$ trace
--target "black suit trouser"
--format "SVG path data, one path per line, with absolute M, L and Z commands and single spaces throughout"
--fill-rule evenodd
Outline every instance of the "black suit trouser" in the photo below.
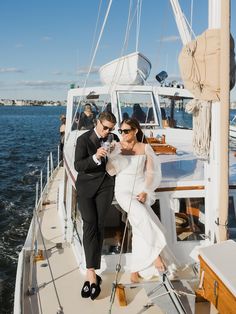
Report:
M 113 199 L 114 191 L 114 186 L 110 185 L 102 184 L 99 189 L 93 197 L 87 198 L 82 195 L 78 195 L 78 204 L 81 214 L 83 222 L 83 244 L 85 253 L 86 263 L 86 267 L 89 268 L 99 269 L 101 261 L 101 254 L 103 242 L 104 234 L 104 226 L 105 218 L 107 213 L 110 208 Z

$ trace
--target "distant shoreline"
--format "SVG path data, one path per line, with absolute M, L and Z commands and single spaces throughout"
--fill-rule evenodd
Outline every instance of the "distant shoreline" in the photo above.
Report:
M 67 101 L 53 101 L 47 100 L 49 101 L 31 100 L 18 100 L 4 99 L 0 99 L 0 106 L 2 107 L 6 107 L 10 106 L 14 107 L 27 106 L 41 106 L 39 107 L 46 106 L 66 106 Z
M 0 100 L 0 107 L 50 107 L 54 106 L 57 107 L 66 107 L 67 103 L 67 101 L 44 101 L 20 100 Z M 230 109 L 236 109 L 236 101 L 234 101 L 230 103 Z
M 55 105 L 51 104 L 39 105 L 8 105 L 0 104 L 0 107 L 66 107 L 66 105 Z

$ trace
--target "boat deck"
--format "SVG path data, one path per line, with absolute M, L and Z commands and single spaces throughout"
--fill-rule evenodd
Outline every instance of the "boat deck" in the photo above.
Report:
M 44 259 L 34 263 L 34 270 L 33 287 L 35 287 L 35 294 L 25 296 L 24 309 L 24 313 L 65 313 L 70 314 L 81 313 L 85 314 L 102 313 L 100 314 L 109 313 L 111 288 L 115 277 L 115 273 L 102 273 L 103 280 L 101 293 L 95 301 L 81 298 L 80 293 L 84 280 L 84 275 L 80 271 L 71 245 L 65 241 L 64 230 L 60 221 L 57 208 L 58 188 L 64 174 L 64 168 L 61 167 L 55 177 L 49 189 L 47 199 L 40 214 L 43 220 L 41 228 L 44 240 L 44 244 L 39 240 L 39 248 L 43 250 Z M 147 287 L 146 285 L 134 287 L 127 287 L 125 290 L 127 302 L 127 306 L 121 308 L 116 297 L 111 313 L 117 314 L 122 313 L 136 314 L 143 313 L 148 314 L 157 313 L 165 313 L 154 303 L 149 307 L 144 307 L 151 302 L 146 293 Z M 204 302 L 196 304 L 196 313 L 206 314 L 213 313 L 218 313 L 211 310 L 209 304 Z M 120 280 L 124 284 L 129 282 L 129 274 L 122 272 Z M 150 283 L 153 287 L 155 280 Z M 62 243 L 61 247 L 56 243 Z M 157 285 L 160 283 L 156 280 Z

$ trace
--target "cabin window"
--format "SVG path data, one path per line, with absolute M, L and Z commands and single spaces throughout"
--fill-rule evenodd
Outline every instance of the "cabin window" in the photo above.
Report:
M 201 240 L 205 238 L 205 207 L 204 198 L 179 198 L 175 200 L 175 219 L 176 233 L 177 241 L 186 241 Z
M 234 201 L 234 197 L 230 196 L 229 199 L 228 219 L 228 235 L 229 239 L 236 239 L 236 215 Z
M 155 127 L 160 125 L 156 112 L 154 105 L 153 95 L 151 92 L 147 93 L 141 92 L 118 92 L 118 100 L 120 116 L 120 122 L 124 119 L 131 118 L 135 118 L 142 124 L 148 127 Z
M 185 111 L 186 105 L 191 99 L 189 98 L 185 98 L 178 96 L 159 96 L 160 105 L 161 109 L 162 117 L 162 122 L 164 127 L 167 126 L 175 128 L 192 129 L 192 115 L 188 113 Z
M 112 109 L 110 95 L 107 94 L 101 95 L 90 93 L 92 95 L 84 96 L 80 96 L 74 97 L 73 101 L 72 124 L 72 130 L 88 130 L 93 128 L 96 124 L 96 120 L 100 112 L 107 111 L 113 112 L 112 111 Z

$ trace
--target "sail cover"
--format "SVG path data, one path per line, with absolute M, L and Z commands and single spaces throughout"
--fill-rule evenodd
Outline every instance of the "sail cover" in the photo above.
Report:
M 208 29 L 201 35 L 183 47 L 179 57 L 180 72 L 186 88 L 198 99 L 205 100 L 211 100 L 220 101 L 220 29 Z M 235 81 L 235 64 L 234 41 L 231 35 L 231 46 L 230 71 L 231 77 L 230 81 L 231 89 L 234 87 Z

